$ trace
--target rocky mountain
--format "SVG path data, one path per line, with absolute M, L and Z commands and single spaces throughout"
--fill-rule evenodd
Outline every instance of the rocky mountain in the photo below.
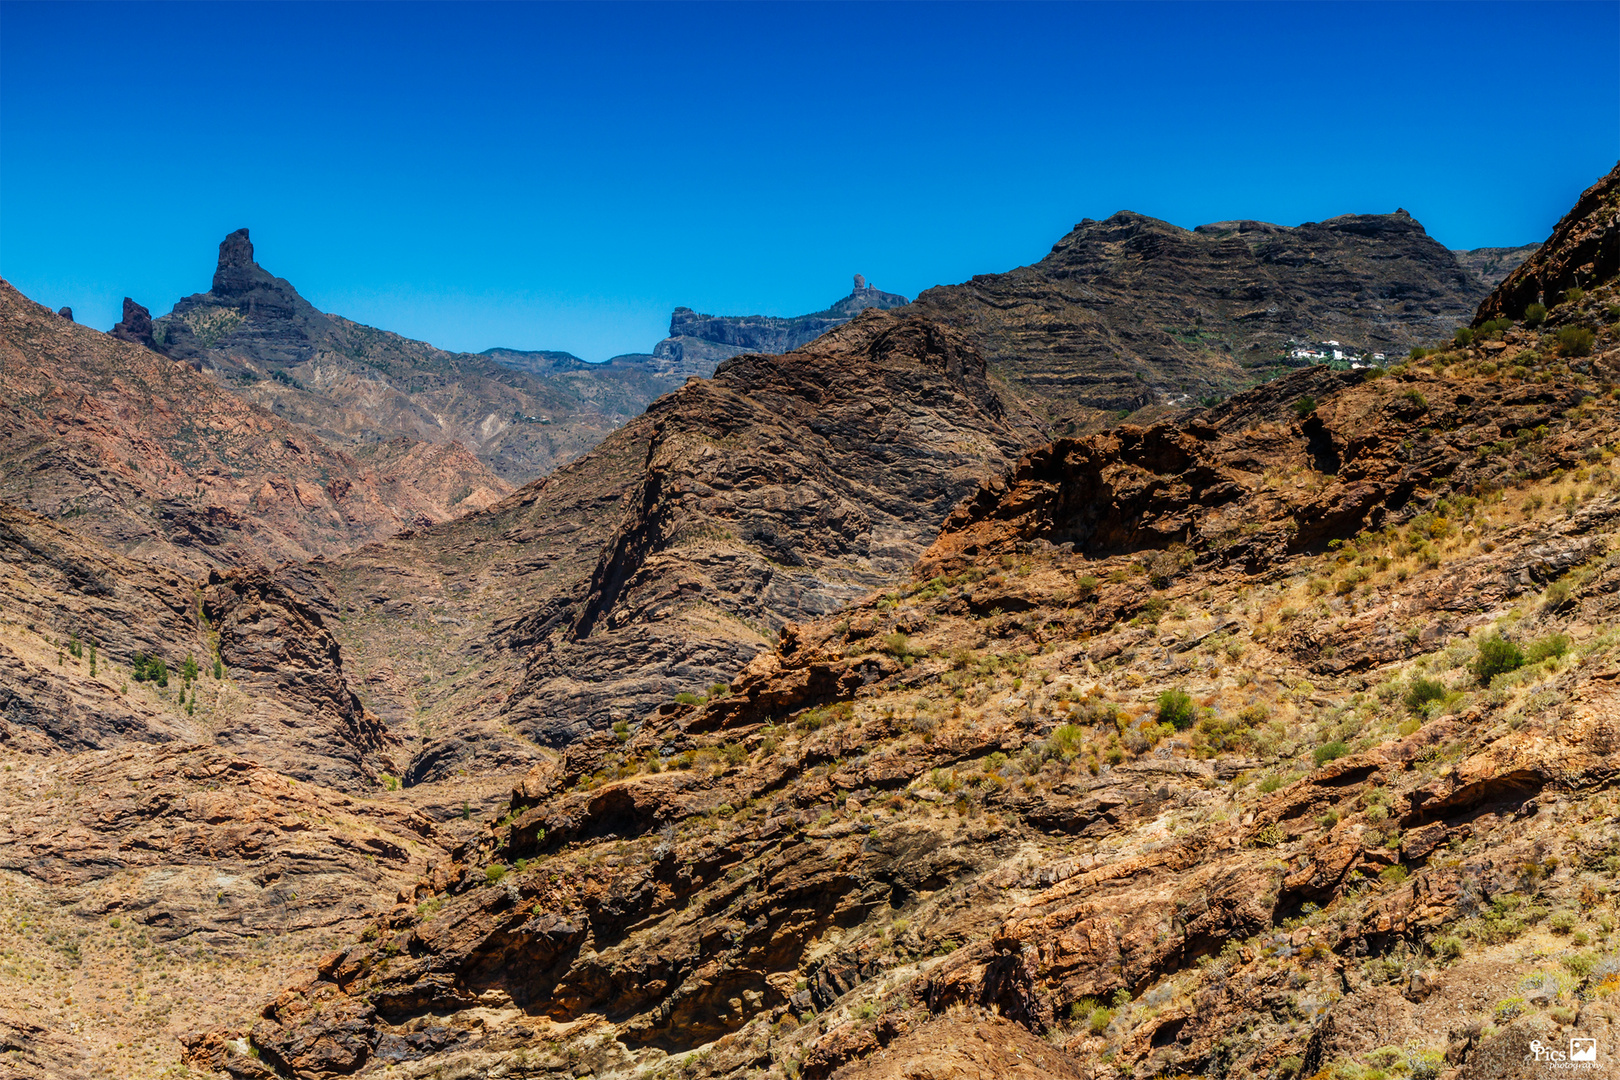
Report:
M 1515 271 L 1480 305 L 1474 326 L 1495 318 L 1522 319 L 1526 308 L 1535 302 L 1552 309 L 1568 298 L 1571 304 L 1558 314 L 1563 315 L 1579 310 L 1579 297 L 1568 296 L 1571 289 L 1578 291 L 1606 281 L 1620 273 L 1620 165 L 1585 191 L 1569 213 L 1559 222 L 1549 240 Z
M 460 447 L 402 440 L 365 446 L 359 455 L 337 450 L 276 415 L 250 404 L 200 373 L 140 345 L 73 324 L 0 282 L 0 468 L 0 499 L 72 526 L 121 554 L 146 557 L 194 576 L 212 567 L 264 564 L 347 550 L 413 524 L 437 521 L 493 503 L 512 490 Z
M 1013 460 L 1036 432 L 985 382 L 983 360 L 957 336 L 913 319 L 869 312 L 800 350 L 777 357 L 738 357 L 663 399 L 592 453 L 486 511 L 449 526 L 423 529 L 317 566 L 346 616 L 338 631 L 365 698 L 416 754 L 404 777 L 412 784 L 460 769 L 495 770 L 528 767 L 539 750 L 640 718 L 683 693 L 701 697 L 767 647 L 786 622 L 830 612 L 905 573 L 952 505 L 985 475 Z
M 179 1038 L 202 1024 L 237 1024 L 294 969 L 313 969 L 320 955 L 362 932 L 369 915 L 464 840 L 459 816 L 435 823 L 404 793 L 387 793 L 383 779 L 400 747 L 350 693 L 319 581 L 294 566 L 275 572 L 238 570 L 191 580 L 165 566 L 116 554 L 78 533 L 0 500 L 0 895 L 5 918 L 0 1037 L 7 1041 L 0 1076 L 81 1077 L 109 1068 L 119 1076 L 158 1077 L 174 1066 Z M 464 782 L 439 800 L 483 808 L 485 785 Z
M 1561 326 L 1499 325 L 1386 372 L 1299 371 L 1202 411 L 1040 446 L 974 486 L 902 579 L 826 614 L 788 623 L 729 681 L 542 756 L 481 836 L 418 878 L 364 934 L 269 1000 L 252 1025 L 190 1036 L 188 1064 L 253 1079 L 459 1075 L 863 1078 L 1180 1076 L 1518 1078 L 1535 1047 L 1620 1037 L 1620 854 L 1614 750 L 1620 743 L 1620 487 L 1618 282 L 1610 278 L 1568 302 Z M 515 645 L 577 641 L 655 621 L 712 562 L 764 544 L 823 576 L 841 554 L 826 527 L 742 542 L 749 507 L 785 505 L 757 480 L 768 462 L 725 417 L 749 418 L 751 395 L 793 420 L 793 369 L 831 366 L 827 348 L 936 387 L 901 400 L 984 399 L 966 340 L 908 315 L 869 313 L 795 357 L 735 362 L 655 414 L 666 426 L 592 468 L 635 479 L 579 599 L 507 623 Z M 529 509 L 571 493 L 562 473 L 485 514 L 423 531 L 443 558 L 457 545 L 496 564 L 564 557 L 556 535 L 521 533 Z M 493 578 L 462 565 L 421 594 L 433 611 L 456 611 L 453 593 L 492 595 Z M 365 570 L 338 561 L 320 571 L 354 597 Z M 649 570 L 675 555 L 685 567 L 656 579 Z M 839 430 L 807 409 L 809 430 Z
M 1366 351 L 1400 355 L 1465 323 L 1490 287 L 1403 210 L 1389 215 L 1348 215 L 1289 228 L 1256 221 L 1217 222 L 1188 230 L 1126 211 L 1102 221 L 1083 220 L 1039 262 L 1002 274 L 980 275 L 965 283 L 926 290 L 912 306 L 917 314 L 963 331 L 1026 404 L 1062 431 L 1088 430 L 1136 409 L 1193 405 L 1287 370 L 1287 346 L 1294 341 L 1341 340 Z
M 956 509 L 908 583 L 786 631 L 718 696 L 658 712 L 624 742 L 604 733 L 533 769 L 481 842 L 423 878 L 359 940 L 268 1003 L 240 1054 L 225 1031 L 193 1039 L 191 1063 L 254 1078 L 410 1075 L 905 1077 L 1346 1076 L 1377 1069 L 1464 1080 L 1517 1076 L 1531 1044 L 1620 1036 L 1614 747 L 1619 745 L 1620 503 L 1613 470 L 1620 406 L 1589 388 L 1620 375 L 1620 339 L 1608 325 L 1579 372 L 1551 355 L 1553 337 L 1526 328 L 1389 375 L 1302 371 L 1181 421 L 1058 442 L 1028 455 Z
M 343 379 L 379 379 L 448 402 L 478 378 L 532 380 L 602 413 L 654 384 L 655 364 L 499 350 L 471 361 L 323 315 L 255 265 L 244 235 L 227 239 L 213 289 L 154 322 L 132 303 L 112 338 L 10 299 L 6 495 L 0 503 L 0 960 L 0 1076 L 175 1075 L 184 1070 L 251 1078 L 356 1076 L 1176 1076 L 1497 1076 L 1530 1037 L 1615 1035 L 1613 796 L 1616 494 L 1616 285 L 1599 281 L 1536 326 L 1497 324 L 1388 374 L 1305 370 L 1199 412 L 1054 443 L 968 335 L 908 310 L 865 312 L 783 356 L 736 355 L 622 423 L 592 451 L 466 516 L 365 533 L 343 498 L 390 507 L 427 484 L 428 454 L 471 454 L 445 434 L 342 440 Z M 247 488 L 291 491 L 303 510 L 221 512 Z M 306 428 L 226 393 L 287 388 Z M 1549 266 L 1595 235 L 1601 217 L 1537 255 Z
M 581 455 L 660 394 L 679 383 L 634 365 L 587 365 L 565 354 L 497 350 L 481 355 L 454 353 L 316 310 L 292 285 L 257 266 L 246 228 L 222 240 L 211 290 L 181 299 L 170 313 L 151 322 L 151 344 L 168 356 L 206 372 L 236 394 L 345 449 L 399 437 L 430 443 L 462 446 L 506 481 L 523 483 Z
M 1465 250 L 1453 249 L 1452 253 L 1463 266 L 1487 289 L 1493 290 L 1506 279 L 1508 275 L 1539 249 L 1540 245 L 1534 244 L 1514 247 L 1491 247 Z
M 795 317 L 705 315 L 681 306 L 672 313 L 669 336 L 657 344 L 648 362 L 657 370 L 679 380 L 691 376 L 707 377 L 719 362 L 744 354 L 777 355 L 798 349 L 868 309 L 888 310 L 908 304 L 907 297 L 878 290 L 857 273 L 851 293 L 823 311 Z

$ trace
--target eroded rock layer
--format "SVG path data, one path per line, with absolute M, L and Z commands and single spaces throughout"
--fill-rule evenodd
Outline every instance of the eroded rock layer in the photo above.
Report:
M 1287 357 L 1290 342 L 1340 341 L 1358 353 L 1384 352 L 1394 358 L 1467 322 L 1490 287 L 1404 212 L 1380 215 L 1347 215 L 1291 228 L 1253 221 L 1219 222 L 1188 230 L 1139 214 L 1122 212 L 1102 221 L 1084 220 L 1036 264 L 924 291 L 912 306 L 919 313 L 965 333 L 1028 405 L 1063 431 L 1089 430 L 1118 413 L 1165 406 L 1192 406 L 1300 363 Z
M 783 631 L 721 694 L 659 710 L 634 731 L 593 735 L 532 770 L 482 840 L 415 883 L 374 930 L 273 1000 L 246 1037 L 259 1055 L 249 1068 L 223 1032 L 194 1042 L 193 1062 L 281 1077 L 464 1074 L 739 1077 L 1333 1075 L 1388 1068 L 1466 1080 L 1498 1075 L 1530 1042 L 1620 1035 L 1615 747 L 1620 746 L 1620 490 L 1619 338 L 1602 318 L 1614 287 L 1586 298 L 1597 342 L 1586 356 L 1554 334 L 1521 327 L 1380 377 L 1305 371 L 1183 420 L 1062 442 L 1030 454 L 952 513 L 908 584 Z

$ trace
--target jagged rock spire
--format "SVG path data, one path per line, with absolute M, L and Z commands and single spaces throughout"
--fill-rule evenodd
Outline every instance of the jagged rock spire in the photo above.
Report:
M 235 296 L 252 289 L 255 283 L 254 271 L 258 269 L 254 259 L 254 253 L 247 228 L 241 228 L 231 233 L 220 243 L 218 262 L 212 283 L 212 290 L 218 296 Z
M 111 337 L 143 345 L 149 348 L 155 348 L 151 316 L 148 309 L 126 296 L 123 301 L 123 319 L 110 330 Z

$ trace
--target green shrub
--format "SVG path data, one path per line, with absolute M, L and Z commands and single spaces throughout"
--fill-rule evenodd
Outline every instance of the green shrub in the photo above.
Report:
M 1583 979 L 1590 975 L 1598 963 L 1598 958 L 1590 953 L 1581 953 L 1564 957 L 1561 962 L 1572 974 Z
M 181 667 L 181 671 L 183 679 L 188 682 L 197 680 L 199 670 L 196 662 L 194 656 L 188 654 Z
M 1409 874 L 1407 868 L 1398 864 L 1386 868 L 1379 875 L 1382 880 L 1391 884 L 1399 884 L 1407 880 Z
M 1567 654 L 1572 644 L 1571 640 L 1566 634 L 1555 633 L 1530 644 L 1524 651 L 1525 661 L 1529 663 L 1536 663 L 1549 659 L 1560 658 Z
M 1407 1080 L 1436 1080 L 1445 1064 L 1441 1051 L 1435 1050 L 1423 1051 L 1414 1049 L 1409 1051 L 1406 1063 L 1407 1067 Z
M 1296 402 L 1294 407 L 1297 417 L 1302 420 L 1313 413 L 1314 413 L 1317 407 L 1317 403 L 1313 397 L 1307 396 L 1303 396 Z
M 146 656 L 137 652 L 132 660 L 132 677 L 139 682 L 149 681 L 160 687 L 167 687 L 169 674 L 166 663 L 160 658 Z
M 1350 752 L 1348 746 L 1342 741 L 1334 740 L 1317 747 L 1313 753 L 1313 758 L 1317 766 L 1322 766 L 1328 762 L 1345 756 Z
M 1513 326 L 1511 320 L 1502 318 L 1488 320 L 1477 329 L 1476 334 L 1480 340 L 1499 340 L 1504 332 Z
M 1572 304 L 1580 302 L 1585 297 L 1585 290 L 1579 287 L 1572 287 L 1565 290 L 1563 297 L 1563 302 Z
M 1487 686 L 1496 675 L 1519 669 L 1525 662 L 1525 656 L 1520 647 L 1497 634 L 1493 634 L 1480 643 L 1479 653 L 1470 666 L 1470 670 L 1480 685 Z
M 885 652 L 902 659 L 911 654 L 908 636 L 901 632 L 894 632 L 885 636 L 882 640 L 882 647 Z
M 1157 718 L 1159 722 L 1169 724 L 1177 730 L 1184 730 L 1193 724 L 1195 717 L 1195 710 L 1190 695 L 1180 689 L 1172 689 L 1161 692 L 1157 700 Z
M 1578 921 L 1577 917 L 1573 912 L 1566 910 L 1559 910 L 1548 917 L 1548 926 L 1554 933 L 1566 934 L 1574 929 Z
M 1400 396 L 1419 410 L 1427 410 L 1428 407 L 1425 396 L 1416 389 L 1409 389 Z
M 1453 960 L 1460 958 L 1464 953 L 1465 949 L 1464 942 L 1457 936 L 1446 936 L 1436 939 L 1433 944 L 1435 953 L 1444 959 Z
M 1113 1012 L 1107 1008 L 1099 1006 L 1090 1013 L 1088 1020 L 1089 1031 L 1094 1035 L 1100 1035 L 1107 1029 L 1113 1018 Z
M 504 864 L 496 863 L 487 867 L 485 872 L 486 880 L 489 884 L 497 884 L 503 879 L 508 869 Z
M 1403 696 L 1403 704 L 1414 714 L 1421 714 L 1425 705 L 1432 701 L 1439 701 L 1445 699 L 1447 692 L 1445 686 L 1438 680 L 1419 676 L 1412 680 Z
M 1539 303 L 1531 303 L 1525 308 L 1523 319 L 1526 326 L 1532 328 L 1538 327 L 1544 322 L 1547 315 L 1547 308 Z
M 1595 338 L 1594 332 L 1589 328 L 1571 326 L 1562 328 L 1558 331 L 1557 340 L 1560 354 L 1567 357 L 1577 357 L 1586 356 L 1591 353 Z
M 695 694 L 688 692 L 683 692 L 676 695 L 674 699 L 676 703 L 684 705 L 695 705 L 699 703 L 699 698 Z
M 1271 793 L 1290 783 L 1295 778 L 1291 775 L 1282 773 L 1271 773 L 1258 783 L 1258 790 L 1265 795 Z
M 1048 748 L 1052 754 L 1066 761 L 1078 755 L 1083 741 L 1083 733 L 1079 727 L 1071 723 L 1064 723 L 1054 730 L 1048 742 Z
M 1460 347 L 1470 345 L 1474 338 L 1474 332 L 1471 328 L 1462 327 L 1455 329 L 1453 340 L 1455 345 Z

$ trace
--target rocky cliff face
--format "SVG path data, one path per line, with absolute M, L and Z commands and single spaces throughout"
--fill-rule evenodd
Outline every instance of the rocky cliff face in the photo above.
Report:
M 906 581 L 823 617 L 790 624 L 722 691 L 661 707 L 634 730 L 593 734 L 534 767 L 481 838 L 407 888 L 367 934 L 272 999 L 251 1029 L 193 1037 L 190 1063 L 250 1078 L 409 1075 L 892 1077 L 1364 1076 L 1373 1071 L 1464 1080 L 1523 1076 L 1531 1045 L 1620 1038 L 1615 748 L 1620 745 L 1620 404 L 1620 336 L 1605 314 L 1620 294 L 1611 280 L 1570 304 L 1594 342 L 1520 325 L 1380 375 L 1303 371 L 1176 421 L 1058 442 L 1029 453 L 958 506 Z M 579 607 L 556 610 L 551 632 L 589 641 L 614 615 L 689 506 L 747 506 L 688 468 L 644 475 Z M 914 321 L 870 314 L 832 337 L 915 327 L 945 370 L 968 346 Z M 652 464 L 670 430 L 645 435 Z
M 796 317 L 702 315 L 686 307 L 676 308 L 671 317 L 670 336 L 656 346 L 650 362 L 655 369 L 679 380 L 691 376 L 708 377 L 720 362 L 744 354 L 777 355 L 798 349 L 868 309 L 888 310 L 910 303 L 904 296 L 884 292 L 868 285 L 862 275 L 856 275 L 853 291 L 824 311 Z
M 1064 431 L 1091 428 L 1115 414 L 1161 405 L 1194 405 L 1285 369 L 1289 342 L 1331 340 L 1396 357 L 1463 324 L 1489 288 L 1403 211 L 1388 215 L 1349 215 L 1290 228 L 1252 221 L 1218 222 L 1189 231 L 1142 215 L 1122 212 L 1104 221 L 1083 221 L 1040 262 L 1002 274 L 981 275 L 966 283 L 927 290 L 915 302 L 917 314 L 944 322 L 967 334 L 1024 401 Z
M 533 355 L 501 350 L 479 355 L 453 353 L 316 310 L 288 283 L 257 265 L 246 228 L 222 240 L 211 291 L 186 297 L 151 326 L 158 350 L 209 373 L 231 391 L 337 445 L 348 447 L 402 436 L 417 441 L 463 447 L 505 480 L 521 484 L 581 455 L 675 383 L 631 366 L 570 365 L 572 378 L 558 381 L 535 369 Z M 480 482 L 474 469 L 462 486 Z

